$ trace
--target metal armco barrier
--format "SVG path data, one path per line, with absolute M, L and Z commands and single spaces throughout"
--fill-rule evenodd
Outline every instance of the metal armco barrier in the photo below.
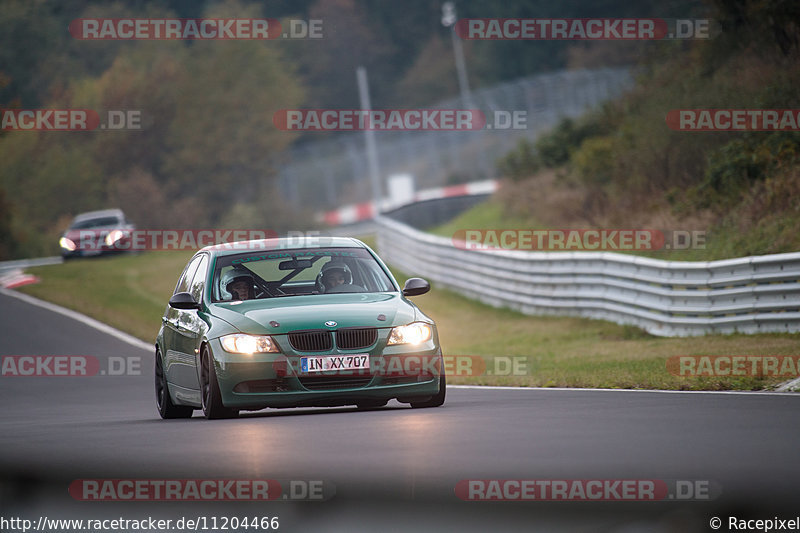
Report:
M 611 252 L 553 252 L 465 250 L 455 247 L 450 239 L 425 233 L 380 215 L 376 220 L 378 249 L 383 260 L 409 274 L 424 277 L 434 283 L 496 307 L 508 307 L 526 314 L 580 316 L 634 325 L 658 336 L 689 336 L 717 333 L 800 332 L 800 252 L 705 262 L 666 261 Z

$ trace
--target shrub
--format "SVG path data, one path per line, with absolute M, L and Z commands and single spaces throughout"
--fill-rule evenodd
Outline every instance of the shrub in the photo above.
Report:
M 572 156 L 573 169 L 578 177 L 585 183 L 589 185 L 605 185 L 611 182 L 614 176 L 615 164 L 615 146 L 614 139 L 608 136 L 592 137 L 584 140 L 580 147 Z
M 497 161 L 497 170 L 500 175 L 510 178 L 514 181 L 519 181 L 537 172 L 541 166 L 533 146 L 527 139 L 521 139 L 513 149 Z
M 693 192 L 697 204 L 703 208 L 719 202 L 723 208 L 733 201 L 737 201 L 745 190 L 754 183 L 765 179 L 777 168 L 783 165 L 796 163 L 800 158 L 800 134 L 785 132 L 769 132 L 731 141 L 712 153 L 709 159 L 703 182 Z
M 536 143 L 535 147 L 543 166 L 547 168 L 556 168 L 568 163 L 572 152 L 576 150 L 586 138 L 604 133 L 599 121 L 590 116 L 578 122 L 566 117 L 556 126 L 552 132 L 541 137 Z

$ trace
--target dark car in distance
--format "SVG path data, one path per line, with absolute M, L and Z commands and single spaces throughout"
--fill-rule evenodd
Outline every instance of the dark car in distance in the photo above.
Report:
M 120 252 L 131 247 L 127 245 L 135 226 L 127 218 L 121 209 L 108 209 L 82 213 L 76 216 L 60 239 L 59 244 L 61 255 L 66 259 L 76 257 L 87 257 Z

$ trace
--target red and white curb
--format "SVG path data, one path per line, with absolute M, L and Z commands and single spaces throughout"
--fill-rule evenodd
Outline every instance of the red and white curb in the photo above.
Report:
M 31 274 L 24 273 L 21 269 L 15 269 L 5 272 L 0 272 L 0 287 L 7 289 L 12 289 L 26 285 L 38 283 L 41 279 Z

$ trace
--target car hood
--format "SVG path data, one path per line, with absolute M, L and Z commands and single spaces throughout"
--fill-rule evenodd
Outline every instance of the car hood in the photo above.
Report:
M 330 329 L 349 327 L 388 327 L 410 323 L 418 318 L 417 308 L 402 298 L 399 293 L 356 293 L 354 294 L 318 295 L 299 296 L 245 301 L 241 303 L 215 303 L 210 306 L 211 313 L 228 322 L 243 332 L 254 334 L 284 334 L 294 330 L 327 329 L 325 322 L 334 320 L 337 324 Z M 379 320 L 378 315 L 384 315 L 385 320 Z

